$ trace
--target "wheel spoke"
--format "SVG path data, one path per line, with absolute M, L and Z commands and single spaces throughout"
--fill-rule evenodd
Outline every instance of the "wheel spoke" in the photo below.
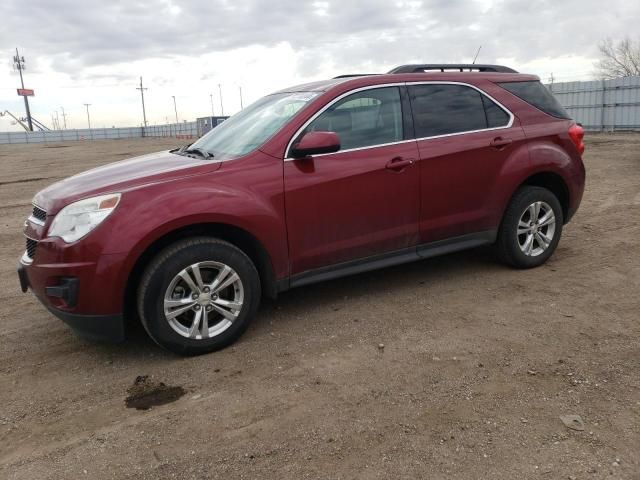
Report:
M 192 304 L 191 304 L 178 308 L 177 308 L 169 312 L 165 312 L 165 315 L 168 320 L 170 320 L 187 311 L 192 308 Z
M 540 213 L 541 206 L 541 202 L 535 202 L 533 205 L 534 212 L 531 221 L 537 221 Z
M 537 235 L 539 236 L 538 242 L 542 241 L 542 245 L 545 249 L 550 245 L 552 238 L 548 237 L 544 232 L 539 231 Z
M 202 291 L 204 288 L 204 284 L 202 280 L 200 269 L 200 264 L 194 264 L 196 265 L 192 265 L 191 270 L 199 290 Z
M 215 304 L 212 304 L 213 309 L 219 313 L 228 320 L 230 321 L 234 321 L 236 319 L 237 315 L 230 311 L 214 303 Z
M 527 255 L 531 255 L 532 250 L 533 250 L 534 237 L 532 234 L 528 234 L 525 243 L 522 248 L 523 248 L 524 253 Z
M 231 310 L 237 310 L 237 311 L 241 310 L 243 304 L 242 303 L 225 300 L 225 299 L 218 298 L 215 300 L 213 300 L 213 303 L 219 306 L 230 309 Z
M 553 212 L 553 210 L 549 210 L 539 221 L 539 227 L 542 227 L 555 223 L 555 216 Z
M 169 309 L 172 308 L 177 307 L 184 306 L 188 305 L 189 307 L 194 306 L 196 302 L 193 299 L 189 298 L 184 298 L 180 299 L 165 299 L 164 302 L 164 307 Z
M 521 220 L 520 220 L 518 225 L 517 234 L 520 235 L 528 233 L 530 231 L 530 227 L 528 223 Z
M 207 309 L 202 309 L 202 318 L 200 330 L 201 338 L 208 338 L 209 336 L 208 314 L 209 313 L 205 310 Z
M 218 283 L 216 287 L 212 287 L 211 289 L 213 293 L 216 293 L 224 289 L 230 285 L 238 280 L 239 280 L 239 276 L 234 272 L 226 278 L 222 283 Z
M 202 317 L 203 313 L 203 309 L 199 309 L 201 310 L 196 311 L 190 328 L 188 334 L 190 339 L 191 338 L 196 338 L 196 337 L 199 332 L 200 321 Z
M 191 290 L 191 292 L 196 292 L 198 291 L 198 287 L 194 282 L 187 270 L 185 269 L 178 274 L 182 279 L 188 285 Z
M 210 283 L 210 288 L 212 292 L 215 292 L 218 287 L 224 280 L 231 271 L 232 271 L 231 268 L 225 265 L 218 273 L 211 284 Z

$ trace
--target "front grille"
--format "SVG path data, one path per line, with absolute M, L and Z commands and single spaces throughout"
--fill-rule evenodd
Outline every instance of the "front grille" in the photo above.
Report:
M 28 258 L 33 259 L 35 254 L 36 248 L 38 244 L 38 241 L 28 238 L 26 240 L 26 253 Z
M 35 205 L 33 205 L 33 207 L 32 216 L 37 219 L 45 223 L 47 214 L 46 211 Z

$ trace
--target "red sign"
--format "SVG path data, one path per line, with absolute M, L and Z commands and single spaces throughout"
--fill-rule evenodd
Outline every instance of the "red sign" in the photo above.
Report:
M 19 96 L 34 96 L 34 90 L 32 89 L 17 89 L 17 92 Z

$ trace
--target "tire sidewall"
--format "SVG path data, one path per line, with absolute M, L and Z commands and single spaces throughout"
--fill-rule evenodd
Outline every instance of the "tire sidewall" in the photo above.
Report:
M 185 244 L 182 248 L 174 248 L 159 256 L 159 261 L 153 263 L 146 276 L 140 291 L 139 306 L 142 323 L 153 340 L 161 346 L 182 355 L 195 355 L 220 349 L 232 343 L 245 331 L 256 312 L 260 301 L 260 286 L 258 274 L 253 264 L 243 252 L 227 243 L 213 240 L 200 239 Z M 177 333 L 165 318 L 164 309 L 164 295 L 170 283 L 177 273 L 190 265 L 205 261 L 214 261 L 226 264 L 236 272 L 243 283 L 244 293 L 243 307 L 238 316 L 225 331 L 212 338 L 200 340 L 186 338 Z

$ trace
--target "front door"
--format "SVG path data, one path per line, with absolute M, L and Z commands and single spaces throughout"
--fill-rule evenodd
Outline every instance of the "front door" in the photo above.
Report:
M 284 163 L 285 200 L 291 271 L 292 275 L 326 266 L 401 250 L 416 245 L 418 241 L 419 181 L 417 166 L 418 152 L 416 142 L 405 138 L 400 87 L 392 86 L 362 90 L 335 101 L 310 123 L 298 137 L 309 131 L 334 131 L 341 140 L 341 149 L 337 152 L 304 159 L 286 159 Z

